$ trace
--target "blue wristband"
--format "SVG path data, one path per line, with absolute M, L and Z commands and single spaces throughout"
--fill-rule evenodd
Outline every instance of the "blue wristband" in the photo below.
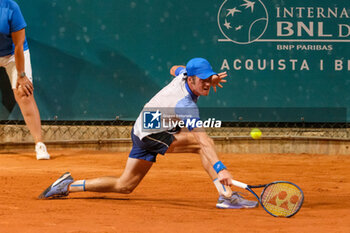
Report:
M 185 68 L 183 67 L 178 67 L 175 71 L 175 76 L 181 75 L 180 74 L 185 72 Z
M 215 163 L 213 167 L 216 172 L 217 173 L 218 173 L 223 170 L 226 169 L 227 169 L 225 165 L 220 161 L 219 161 Z

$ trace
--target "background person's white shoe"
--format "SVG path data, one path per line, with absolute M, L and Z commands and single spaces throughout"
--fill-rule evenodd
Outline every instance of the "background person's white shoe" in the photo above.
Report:
M 38 142 L 35 147 L 36 155 L 37 160 L 46 160 L 50 159 L 50 156 L 47 151 L 45 144 L 41 142 Z

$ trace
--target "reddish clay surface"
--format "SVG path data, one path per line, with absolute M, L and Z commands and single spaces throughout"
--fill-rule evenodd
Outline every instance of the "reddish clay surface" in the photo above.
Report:
M 66 171 L 70 171 L 73 177 L 77 179 L 105 176 L 120 176 L 127 158 L 127 153 L 58 150 L 51 151 L 52 159 L 48 161 L 36 161 L 33 153 L 21 152 L 12 153 L 6 152 L 0 153 L 0 232 L 147 232 L 216 232 L 320 232 L 350 232 L 350 156 L 294 154 L 271 155 L 267 154 L 220 154 L 221 158 L 237 180 L 252 184 L 264 183 L 277 180 L 286 180 L 294 182 L 302 188 L 305 194 L 305 202 L 299 213 L 291 218 L 276 218 L 269 215 L 261 208 L 245 210 L 224 210 L 216 209 L 217 191 L 200 165 L 199 156 L 192 154 L 169 154 L 164 157 L 160 156 L 157 162 L 137 189 L 131 195 L 95 193 L 75 193 L 64 199 L 48 200 L 38 200 L 37 197 L 45 188 Z M 253 199 L 252 195 L 248 194 L 249 199 Z

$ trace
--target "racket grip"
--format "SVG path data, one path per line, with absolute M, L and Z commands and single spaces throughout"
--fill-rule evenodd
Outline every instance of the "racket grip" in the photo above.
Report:
M 233 180 L 231 180 L 233 185 L 239 187 L 243 189 L 245 189 L 249 186 L 246 184 L 238 181 L 231 179 Z

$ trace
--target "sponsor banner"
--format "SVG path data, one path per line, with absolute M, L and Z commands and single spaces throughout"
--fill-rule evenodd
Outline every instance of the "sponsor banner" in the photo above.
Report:
M 315 122 L 334 121 L 333 114 L 318 112 L 312 116 L 305 115 L 303 109 L 346 109 L 350 121 L 350 61 L 350 0 L 191 0 L 155 0 L 139 1 L 121 0 L 117 1 L 63 0 L 58 1 L 32 0 L 18 2 L 28 25 L 26 32 L 30 50 L 36 99 L 42 120 L 135 120 L 146 103 L 163 87 L 172 81 L 169 71 L 173 65 L 185 65 L 192 57 L 203 57 L 209 60 L 215 72 L 228 72 L 227 82 L 216 92 L 199 98 L 198 106 L 206 108 L 279 109 L 294 109 L 300 113 L 276 114 L 280 117 L 269 114 L 242 116 L 244 120 L 272 122 L 298 121 L 301 115 Z M 23 119 L 14 99 L 5 70 L 0 68 L 0 120 L 14 120 Z M 241 113 L 235 117 L 230 116 L 229 120 L 239 122 Z
M 350 71 L 350 60 L 342 53 L 335 53 L 338 49 L 342 49 L 345 45 L 347 48 L 350 41 L 350 9 L 348 1 L 334 1 L 330 2 L 322 1 L 297 1 L 285 0 L 281 1 L 259 0 L 223 0 L 218 12 L 217 19 L 218 25 L 221 35 L 217 42 L 222 43 L 232 43 L 236 45 L 248 45 L 259 44 L 266 45 L 266 49 L 257 50 L 255 56 L 242 58 L 242 55 L 237 57 L 231 55 L 223 58 L 221 64 L 221 70 L 270 71 L 283 72 L 306 71 L 317 71 L 321 72 L 326 71 Z

